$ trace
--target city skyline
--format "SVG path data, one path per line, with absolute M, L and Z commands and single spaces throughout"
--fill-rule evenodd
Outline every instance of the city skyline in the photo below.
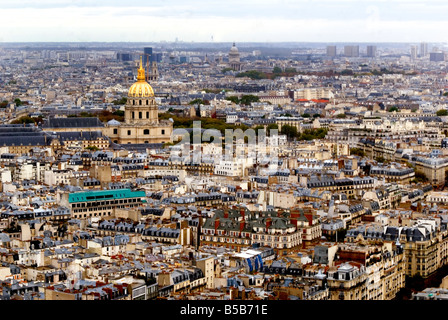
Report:
M 448 26 L 443 14 L 448 6 L 442 1 L 395 0 L 391 1 L 316 0 L 296 1 L 283 0 L 273 1 L 249 1 L 239 2 L 232 0 L 224 3 L 195 0 L 187 3 L 174 0 L 170 1 L 156 1 L 149 5 L 144 1 L 135 1 L 131 3 L 124 3 L 117 1 L 59 1 L 51 0 L 18 2 L 6 0 L 0 3 L 4 18 L 0 38 L 0 42 L 152 42 L 164 41 L 209 42 L 297 42 L 448 42 L 447 37 L 440 32 Z

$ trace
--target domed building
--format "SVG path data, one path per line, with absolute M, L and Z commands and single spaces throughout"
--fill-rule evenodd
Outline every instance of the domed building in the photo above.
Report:
M 110 121 L 106 124 L 105 133 L 114 143 L 121 144 L 137 144 L 160 143 L 172 142 L 173 125 L 171 121 L 165 120 L 159 121 L 158 116 L 158 108 L 153 89 L 145 79 L 145 71 L 142 65 L 142 60 L 140 57 L 140 65 L 138 70 L 137 81 L 129 88 L 127 100 L 125 107 L 124 124 L 117 121 Z
M 233 45 L 230 50 L 228 55 L 229 65 L 230 68 L 235 71 L 240 71 L 241 69 L 240 55 L 238 49 L 235 45 L 235 43 L 233 43 Z

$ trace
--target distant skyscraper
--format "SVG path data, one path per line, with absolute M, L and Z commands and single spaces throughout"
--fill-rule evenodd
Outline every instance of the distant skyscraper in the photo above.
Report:
M 146 69 L 147 63 L 148 61 L 151 62 L 153 61 L 152 56 L 153 58 L 153 52 L 152 47 L 145 47 L 144 50 L 143 61 L 143 65 Z
M 359 46 L 357 45 L 346 45 L 348 46 L 344 46 L 344 56 L 349 57 L 359 57 Z
M 334 45 L 330 45 L 332 46 L 327 46 L 326 49 L 326 55 L 329 57 L 335 57 L 336 55 L 336 46 Z
M 367 48 L 367 57 L 376 57 L 376 46 L 372 45 L 368 45 Z
M 161 62 L 163 58 L 163 54 L 161 53 L 154 53 L 154 57 L 153 61 L 157 61 L 155 62 L 159 63 Z
M 442 52 L 431 52 L 430 55 L 430 61 L 436 62 L 440 62 L 445 61 L 445 54 Z
M 124 61 L 132 61 L 134 59 L 134 55 L 130 53 L 117 53 L 117 60 Z
M 425 57 L 428 53 L 428 47 L 427 43 L 423 42 L 420 45 L 420 57 Z
M 417 53 L 418 47 L 416 45 L 412 45 L 414 46 L 411 46 L 410 52 L 410 56 L 412 60 L 415 60 L 417 57 Z

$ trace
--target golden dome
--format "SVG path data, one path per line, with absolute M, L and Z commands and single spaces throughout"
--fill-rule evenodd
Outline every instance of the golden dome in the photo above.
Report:
M 128 97 L 134 97 L 141 98 L 154 97 L 154 92 L 151 86 L 146 82 L 145 77 L 145 70 L 143 69 L 142 62 L 142 57 L 140 57 L 140 66 L 138 70 L 137 81 L 130 88 L 128 92 Z

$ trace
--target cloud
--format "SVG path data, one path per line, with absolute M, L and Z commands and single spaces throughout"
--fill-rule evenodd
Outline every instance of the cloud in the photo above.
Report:
M 179 39 L 185 41 L 210 41 L 212 34 L 215 41 L 309 41 L 322 42 L 355 41 L 360 42 L 447 41 L 442 30 L 447 30 L 448 24 L 443 16 L 447 6 L 443 1 L 391 0 L 386 1 L 350 0 L 331 1 L 327 0 L 248 0 L 244 1 L 230 0 L 220 2 L 196 0 L 189 1 L 171 0 L 148 1 L 138 0 L 129 3 L 113 0 L 105 1 L 53 0 L 31 1 L 20 1 L 2 0 L 0 4 L 2 11 L 2 27 L 0 31 L 0 39 L 6 42 L 15 41 L 154 41 Z

